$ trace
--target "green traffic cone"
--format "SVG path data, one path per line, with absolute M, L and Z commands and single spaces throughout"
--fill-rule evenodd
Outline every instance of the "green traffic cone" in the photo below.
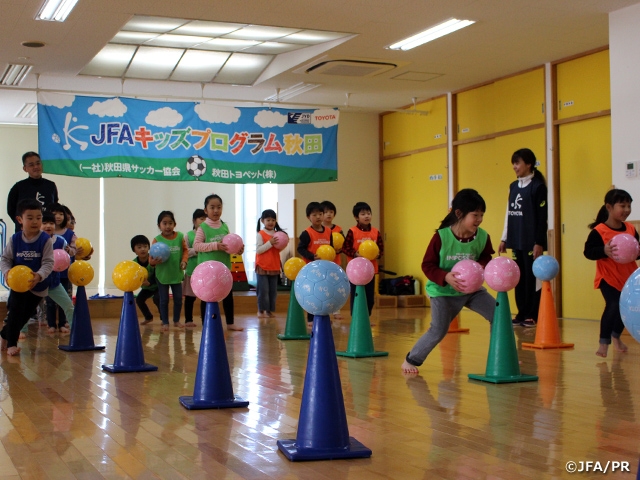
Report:
M 366 300 L 366 293 L 363 285 L 358 285 L 356 288 L 349 339 L 346 351 L 335 352 L 339 356 L 344 356 L 354 358 L 380 356 L 388 356 L 388 352 L 374 350 L 373 340 L 370 322 Z
M 287 314 L 287 317 L 284 334 L 278 334 L 277 337 L 281 340 L 303 340 L 310 339 L 311 336 L 307 333 L 307 325 L 305 313 L 295 297 L 295 291 L 294 289 L 295 281 L 291 285 L 289 306 Z
M 490 343 L 485 375 L 477 374 L 469 374 L 468 378 L 493 383 L 508 383 L 532 381 L 537 381 L 539 377 L 532 375 L 525 375 L 520 373 L 515 337 L 512 324 L 508 296 L 506 292 L 498 292 L 493 322 L 491 332 Z

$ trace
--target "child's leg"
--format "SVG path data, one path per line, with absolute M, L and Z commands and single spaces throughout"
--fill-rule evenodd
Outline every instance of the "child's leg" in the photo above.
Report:
M 61 278 L 59 282 L 71 300 L 73 296 L 73 286 L 68 278 Z M 67 317 L 62 307 L 58 309 L 58 323 L 60 326 L 65 325 L 73 320 Z
M 201 320 L 203 324 L 204 322 L 206 307 L 206 302 L 205 302 L 201 300 L 200 303 L 200 310 Z
M 367 303 L 368 311 L 369 315 L 371 315 L 373 307 L 375 303 L 375 276 L 370 282 L 365 285 L 365 291 Z
M 421 365 L 432 350 L 437 346 L 447 333 L 450 324 L 468 300 L 468 295 L 463 296 L 443 297 L 430 297 L 432 318 L 428 331 L 420 337 L 406 357 L 405 361 L 402 366 L 403 370 L 408 373 L 417 373 L 418 371 L 416 367 Z
M 627 347 L 618 339 L 624 326 L 620 317 L 619 302 L 621 292 L 602 280 L 599 287 L 605 301 L 605 308 L 601 317 L 600 332 L 599 347 L 595 355 L 602 357 L 607 357 L 608 347 L 611 343 L 613 336 L 617 337 L 617 342 L 625 352 Z
M 140 324 L 145 325 L 149 323 L 153 320 L 153 316 L 146 303 L 147 300 L 155 295 L 156 292 L 153 292 L 142 288 L 136 297 L 136 304 L 143 316 L 144 321 Z
M 276 310 L 277 287 L 278 283 L 278 275 L 269 275 L 268 278 L 269 283 L 268 298 L 268 302 L 269 306 L 268 311 L 269 313 L 277 311 Z
M 258 304 L 258 312 L 264 312 L 269 310 L 269 276 L 261 274 L 257 274 L 257 288 L 256 292 Z
M 467 296 L 467 301 L 464 306 L 481 315 L 492 324 L 496 306 L 496 299 L 489 294 L 483 286 L 481 289 L 474 293 Z
M 40 326 L 48 325 L 47 324 L 47 307 L 46 300 L 42 299 L 39 304 L 37 308 L 37 312 L 38 322 Z
M 161 321 L 163 325 L 168 325 L 168 316 L 169 294 L 169 286 L 158 282 L 159 306 L 159 310 Z
M 177 284 L 172 284 L 170 285 L 173 296 L 173 324 L 180 327 L 184 327 L 184 324 L 180 322 L 182 307 L 183 300 L 182 299 L 182 284 L 181 283 Z
M 42 298 L 34 294 L 30 291 L 19 293 L 13 291 L 9 299 L 7 322 L 0 332 L 0 337 L 6 341 L 3 345 L 9 352 L 19 353 L 19 348 L 16 352 L 17 343 L 19 338 L 20 331 L 27 323 L 29 319 L 36 310 L 39 303 Z
M 193 308 L 196 298 L 195 296 L 185 295 L 184 300 L 184 306 L 185 322 L 186 324 L 193 323 Z
M 353 309 L 355 298 L 356 285 L 350 282 L 349 281 L 350 287 L 350 314 L 353 315 Z
M 64 318 L 66 318 L 69 322 L 73 322 L 74 306 L 71 299 L 66 291 L 61 284 L 56 287 L 52 289 L 49 289 L 49 298 L 64 310 Z M 68 328 L 69 324 L 64 323 L 60 323 L 59 325 L 61 332 L 63 328 Z
M 51 333 L 55 332 L 56 328 L 57 328 L 56 321 L 58 306 L 48 295 L 45 300 L 46 304 L 46 315 L 48 327 L 48 331 Z
M 225 314 L 225 319 L 227 326 L 227 330 L 233 330 L 242 331 L 243 329 L 242 327 L 238 327 L 234 325 L 234 310 L 233 291 L 230 291 L 228 295 L 222 301 L 223 305 L 223 309 Z

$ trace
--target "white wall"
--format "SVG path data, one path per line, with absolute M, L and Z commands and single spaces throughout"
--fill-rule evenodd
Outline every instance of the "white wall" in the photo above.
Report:
M 150 240 L 158 234 L 157 217 L 162 210 L 172 210 L 176 218 L 178 231 L 186 232 L 192 228 L 191 218 L 194 210 L 203 207 L 204 198 L 211 193 L 218 193 L 224 201 L 223 220 L 228 223 L 231 231 L 235 231 L 235 185 L 206 182 L 170 182 L 109 178 L 104 180 L 106 262 L 105 260 L 105 288 L 112 289 L 111 273 L 117 262 L 134 258 L 130 246 L 130 239 L 137 234 L 145 234 Z M 378 116 L 373 114 L 341 113 L 338 142 L 339 181 L 328 183 L 285 185 L 279 187 L 279 222 L 291 237 L 297 237 L 308 224 L 305 214 L 305 206 L 311 201 L 331 200 L 336 204 L 338 211 L 337 222 L 346 229 L 355 224 L 350 211 L 357 201 L 366 201 L 372 206 L 375 226 L 379 225 L 380 211 L 379 197 Z M 57 184 L 60 200 L 72 210 L 77 220 L 76 235 L 90 239 L 96 250 L 92 261 L 96 274 L 88 290 L 96 289 L 98 284 L 100 180 L 46 174 L 46 162 L 44 176 Z M 21 156 L 25 151 L 37 150 L 37 127 L 0 126 L 0 166 L 2 170 L 0 177 L 0 197 L 4 202 L 2 218 L 6 219 L 6 199 L 11 185 L 27 176 L 21 169 Z M 297 198 L 297 211 L 292 207 Z M 298 231 L 294 231 L 294 215 Z M 14 230 L 10 224 L 10 234 Z
M 611 99 L 612 139 L 612 177 L 614 186 L 628 191 L 635 200 L 630 219 L 636 220 L 640 218 L 640 175 L 633 178 L 626 178 L 625 173 L 626 162 L 636 162 L 640 168 L 640 149 L 638 142 L 640 123 L 640 89 L 638 83 L 640 76 L 640 35 L 637 30 L 640 23 L 640 3 L 632 6 L 611 13 L 609 19 Z

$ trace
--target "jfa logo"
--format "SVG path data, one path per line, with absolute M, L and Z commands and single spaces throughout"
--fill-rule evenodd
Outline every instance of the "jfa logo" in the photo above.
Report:
M 311 124 L 311 113 L 293 112 L 288 112 L 288 124 Z

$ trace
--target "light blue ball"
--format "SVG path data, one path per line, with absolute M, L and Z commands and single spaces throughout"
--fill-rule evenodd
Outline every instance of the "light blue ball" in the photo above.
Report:
M 149 251 L 150 256 L 157 260 L 160 260 L 161 263 L 165 262 L 169 259 L 170 255 L 170 251 L 169 246 L 161 242 L 157 242 L 152 245 Z
M 328 315 L 340 309 L 349 299 L 350 287 L 346 273 L 336 263 L 323 260 L 316 260 L 303 267 L 298 274 L 295 281 L 295 295 L 298 302 L 304 310 L 314 315 Z
M 627 280 L 622 290 L 619 303 L 620 313 L 624 324 L 626 328 L 636 341 L 640 342 L 640 269 L 637 269 Z
M 537 258 L 533 263 L 532 269 L 535 277 L 542 281 L 549 281 L 556 277 L 559 271 L 559 265 L 556 259 L 552 256 L 546 255 L 542 255 Z

